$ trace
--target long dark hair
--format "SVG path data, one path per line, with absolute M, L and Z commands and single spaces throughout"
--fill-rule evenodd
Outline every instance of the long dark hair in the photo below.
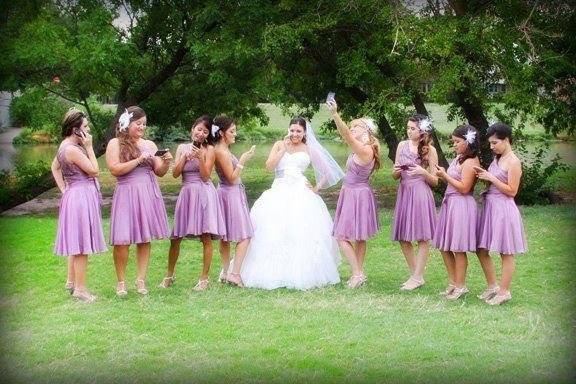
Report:
M 222 138 L 226 131 L 232 127 L 235 123 L 234 119 L 224 115 L 220 115 L 213 119 L 213 124 L 218 126 L 220 128 L 216 133 L 215 138 L 215 142 L 220 142 Z
M 136 140 L 129 136 L 127 127 L 125 131 L 120 131 L 118 120 L 116 126 L 117 131 L 116 134 L 119 142 L 120 152 L 120 158 L 121 162 L 126 162 L 138 158 L 141 154 L 141 152 L 137 145 Z M 130 123 L 141 118 L 146 116 L 145 111 L 141 108 L 137 106 L 131 106 L 125 109 L 133 115 L 130 119 Z
M 297 124 L 304 128 L 303 129 L 305 134 L 302 140 L 303 143 L 306 143 L 306 139 L 307 127 L 306 121 L 303 117 L 299 116 L 295 117 L 293 117 L 290 121 L 289 126 L 293 125 L 291 124 Z
M 429 151 L 432 144 L 432 140 L 430 132 L 424 132 L 420 130 L 420 138 L 418 144 L 417 150 L 420 161 L 423 168 L 428 168 L 429 164 Z M 421 114 L 416 113 L 412 115 L 408 120 L 416 123 L 420 129 L 420 124 L 422 120 L 428 119 L 428 116 Z
M 453 136 L 466 140 L 466 135 L 468 132 L 472 132 L 476 133 L 475 140 L 471 143 L 468 142 L 466 151 L 459 156 L 458 163 L 461 164 L 467 159 L 477 157 L 479 149 L 479 136 L 475 127 L 468 124 L 458 126 L 452 133 L 452 137 Z
M 501 140 L 508 139 L 511 145 L 513 141 L 512 135 L 512 131 L 511 127 L 501 122 L 497 122 L 489 126 L 487 130 L 486 137 L 489 138 L 494 135 Z M 500 155 L 495 155 L 496 159 L 500 159 Z
M 193 132 L 192 131 L 198 124 L 202 124 L 203 125 L 208 129 L 209 133 L 204 143 L 202 143 L 203 146 L 210 145 L 214 145 L 215 141 L 216 143 L 216 139 L 212 134 L 212 130 L 213 120 L 211 116 L 207 115 L 202 115 L 194 121 L 191 127 L 190 131 Z

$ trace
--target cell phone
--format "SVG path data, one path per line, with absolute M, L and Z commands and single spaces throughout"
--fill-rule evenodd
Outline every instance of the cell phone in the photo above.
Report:
M 200 148 L 202 145 L 202 143 L 200 142 L 193 141 L 192 144 L 193 147 Z
M 157 150 L 155 154 L 154 155 L 154 156 L 158 156 L 160 157 L 167 153 L 170 150 L 168 149 L 165 149 L 161 150 Z
M 403 164 L 405 165 L 401 165 L 400 168 L 402 170 L 409 170 L 412 166 L 413 165 Z
M 79 128 L 75 128 L 73 131 L 74 135 L 75 135 L 83 139 L 86 138 L 86 134 L 80 129 Z
M 335 92 L 329 92 L 326 98 L 326 103 L 331 102 L 335 102 Z

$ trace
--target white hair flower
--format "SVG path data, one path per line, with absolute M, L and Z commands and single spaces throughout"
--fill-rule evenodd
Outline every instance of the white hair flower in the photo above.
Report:
M 469 129 L 465 135 L 464 134 L 465 139 L 468 144 L 472 144 L 475 142 L 476 138 L 477 132 Z
M 422 132 L 431 132 L 433 129 L 432 123 L 432 119 L 428 117 L 427 117 L 419 121 L 419 130 Z
M 372 118 L 366 117 L 362 118 L 367 128 L 370 132 L 370 133 L 374 135 L 375 134 L 377 130 L 377 126 Z
M 212 124 L 211 129 L 211 133 L 213 137 L 215 137 L 217 132 L 221 129 L 220 128 L 218 125 Z
M 119 126 L 119 131 L 124 132 L 128 127 L 130 123 L 131 118 L 133 117 L 133 113 L 129 113 L 126 108 L 125 110 L 119 118 L 118 122 Z

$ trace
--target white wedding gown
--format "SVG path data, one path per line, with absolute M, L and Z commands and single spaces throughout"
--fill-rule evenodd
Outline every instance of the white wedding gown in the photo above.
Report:
M 276 167 L 276 176 L 270 189 L 265 191 L 255 202 L 250 213 L 254 231 L 241 271 L 241 276 L 245 286 L 266 289 L 274 289 L 282 287 L 302 290 L 334 284 L 340 281 L 338 270 L 340 259 L 337 243 L 332 236 L 333 223 L 324 201 L 308 187 L 308 182 L 303 173 L 310 164 L 310 156 L 305 152 L 298 152 L 291 154 L 285 153 Z

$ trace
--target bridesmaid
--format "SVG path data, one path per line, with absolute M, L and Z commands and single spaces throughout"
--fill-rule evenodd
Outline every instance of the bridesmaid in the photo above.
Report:
M 182 186 L 176 204 L 174 218 L 174 226 L 172 231 L 167 273 L 158 287 L 167 288 L 175 282 L 174 268 L 179 256 L 182 237 L 199 237 L 203 246 L 203 267 L 200 277 L 199 282 L 194 289 L 200 289 L 200 282 L 207 279 L 213 255 L 212 240 L 226 234 L 217 193 L 213 183 L 210 178 L 214 165 L 215 157 L 213 144 L 214 138 L 211 133 L 212 123 L 212 118 L 208 116 L 202 116 L 194 122 L 190 133 L 192 142 L 188 144 L 182 144 L 177 147 L 175 164 L 172 173 L 175 178 L 182 176 Z
M 515 267 L 514 254 L 525 253 L 527 249 L 522 219 L 514 200 L 519 188 L 522 171 L 522 165 L 520 160 L 512 150 L 512 129 L 504 123 L 495 123 L 488 128 L 487 135 L 490 147 L 495 156 L 487 171 L 479 167 L 475 168 L 479 179 L 485 180 L 490 183 L 484 197 L 484 205 L 478 223 L 478 256 L 487 280 L 488 287 L 479 297 L 491 305 L 499 305 L 511 299 L 510 286 Z M 493 263 L 489 255 L 490 251 L 500 253 L 502 262 L 502 272 L 500 285 L 498 286 Z
M 223 268 L 219 278 L 223 282 L 228 282 L 233 285 L 244 287 L 240 275 L 241 267 L 253 232 L 246 195 L 240 176 L 246 163 L 254 155 L 255 145 L 250 150 L 242 154 L 239 160 L 231 153 L 229 147 L 234 143 L 237 134 L 234 120 L 225 116 L 219 116 L 214 121 L 214 130 L 217 143 L 215 147 L 216 163 L 216 170 L 220 180 L 217 190 L 225 225 L 225 233 L 221 240 L 220 246 Z M 232 271 L 228 272 L 230 264 L 230 242 L 236 242 L 235 256 Z M 205 289 L 208 284 L 208 279 L 199 281 L 199 288 Z
M 452 141 L 457 157 L 451 162 L 447 171 L 438 165 L 436 174 L 448 184 L 441 207 L 433 241 L 433 245 L 440 250 L 447 270 L 449 281 L 448 288 L 442 293 L 448 300 L 456 300 L 468 292 L 465 282 L 468 263 L 467 252 L 476 252 L 476 238 L 477 208 L 473 193 L 476 177 L 475 167 L 480 165 L 477 155 L 478 151 L 477 132 L 472 125 L 463 125 L 456 128 L 452 134 Z
M 120 116 L 117 126 L 117 138 L 110 139 L 106 152 L 106 161 L 112 175 L 118 179 L 113 197 L 110 222 L 110 241 L 114 248 L 113 254 L 118 282 L 116 292 L 118 296 L 125 296 L 127 292 L 125 281 L 125 274 L 130 244 L 136 244 L 137 264 L 136 288 L 138 293 L 144 295 L 148 293 L 145 283 L 151 248 L 150 240 L 168 237 L 168 228 L 166 212 L 161 192 L 156 177 L 166 175 L 172 156 L 168 150 L 159 154 L 156 144 L 143 138 L 146 127 L 146 114 L 139 106 L 131 106 Z
M 352 268 L 352 275 L 348 283 L 348 287 L 355 288 L 365 283 L 366 279 L 363 268 L 366 251 L 366 240 L 376 234 L 379 229 L 377 202 L 369 182 L 371 174 L 381 166 L 379 158 L 380 148 L 378 140 L 374 136 L 376 129 L 374 122 L 367 118 L 362 118 L 351 121 L 350 128 L 343 122 L 337 111 L 337 105 L 335 101 L 328 101 L 327 104 L 340 134 L 352 151 L 347 160 L 344 182 L 339 195 L 334 221 L 333 234 L 347 258 Z
M 68 256 L 68 278 L 65 286 L 71 293 L 73 297 L 85 302 L 93 302 L 96 298 L 85 287 L 86 272 L 88 260 L 87 255 L 107 251 L 102 229 L 101 214 L 101 199 L 97 177 L 99 172 L 99 168 L 92 144 L 92 137 L 89 133 L 90 129 L 85 114 L 78 110 L 72 109 L 64 115 L 61 132 L 64 139 L 60 145 L 51 167 L 53 176 L 62 194 L 59 211 L 57 234 L 54 249 L 54 253 L 61 256 Z
M 400 179 L 395 208 L 392 235 L 392 240 L 400 242 L 401 249 L 407 262 L 411 275 L 401 286 L 401 290 L 413 290 L 425 284 L 424 273 L 429 251 L 429 241 L 433 238 L 435 227 L 436 214 L 434 200 L 431 188 L 437 185 L 438 179 L 436 175 L 437 153 L 433 145 L 430 133 L 433 128 L 430 121 L 425 115 L 416 114 L 409 118 L 407 125 L 408 140 L 400 142 L 396 152 L 394 169 L 392 175 L 394 179 Z M 418 253 L 414 256 L 413 241 L 418 242 Z

